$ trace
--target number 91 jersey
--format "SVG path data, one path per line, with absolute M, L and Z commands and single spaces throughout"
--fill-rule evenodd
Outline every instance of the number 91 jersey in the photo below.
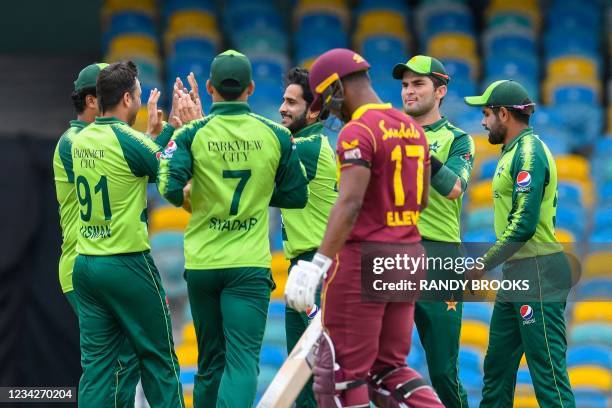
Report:
M 155 181 L 158 167 L 157 153 L 162 147 L 145 135 L 132 129 L 129 125 L 114 118 L 98 118 L 74 137 L 71 151 L 73 164 L 75 187 L 79 208 L 77 231 L 77 253 L 87 255 L 112 255 L 144 251 L 150 249 L 148 237 L 146 212 L 147 202 L 146 188 L 149 180 Z
M 371 169 L 371 175 L 359 216 L 347 241 L 369 241 L 403 243 L 419 242 L 421 238 L 416 225 L 420 215 L 424 183 L 424 169 L 429 163 L 429 153 L 425 134 L 421 127 L 409 117 L 388 104 L 367 104 L 356 110 L 351 121 L 344 126 L 339 135 L 337 145 L 337 155 L 339 163 L 339 178 L 344 170 L 355 165 L 365 166 Z

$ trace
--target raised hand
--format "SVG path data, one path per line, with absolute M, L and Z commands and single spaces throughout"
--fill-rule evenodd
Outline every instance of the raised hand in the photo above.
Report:
M 156 138 L 161 132 L 163 127 L 163 112 L 157 106 L 161 93 L 157 88 L 156 88 L 151 91 L 147 104 L 148 117 L 147 128 L 147 132 L 152 138 Z

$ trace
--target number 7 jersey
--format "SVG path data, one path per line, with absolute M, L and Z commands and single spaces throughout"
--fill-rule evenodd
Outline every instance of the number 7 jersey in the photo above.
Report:
M 366 104 L 355 111 L 350 122 L 345 125 L 339 135 L 337 145 L 340 176 L 343 170 L 355 165 L 365 166 L 371 169 L 371 176 L 359 215 L 349 236 L 348 241 L 368 241 L 402 243 L 418 242 L 421 238 L 416 225 L 420 215 L 424 183 L 424 169 L 429 163 L 429 154 L 427 142 L 423 129 L 407 115 L 395 109 L 389 104 Z
M 185 269 L 221 269 L 239 267 L 270 267 L 271 256 L 268 236 L 269 232 L 268 207 L 273 206 L 284 208 L 302 208 L 306 205 L 308 197 L 307 181 L 288 129 L 251 112 L 248 104 L 239 102 L 221 102 L 213 104 L 210 113 L 206 118 L 193 121 L 175 133 L 171 142 L 175 149 L 162 154 L 157 188 L 167 200 L 176 205 L 181 205 L 183 201 L 183 186 L 192 178 L 191 197 L 192 214 L 185 233 Z

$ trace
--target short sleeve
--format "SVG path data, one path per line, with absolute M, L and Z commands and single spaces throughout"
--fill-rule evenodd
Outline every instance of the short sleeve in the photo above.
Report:
M 372 132 L 367 126 L 360 122 L 356 121 L 352 121 L 343 127 L 338 137 L 337 146 L 337 155 L 341 170 L 354 165 L 358 165 L 370 168 L 372 167 L 372 162 L 376 149 L 376 141 Z

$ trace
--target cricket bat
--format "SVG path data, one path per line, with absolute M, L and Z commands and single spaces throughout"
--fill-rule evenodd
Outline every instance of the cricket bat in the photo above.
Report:
M 257 406 L 257 408 L 290 408 L 304 386 L 312 374 L 312 369 L 314 365 L 314 354 L 316 350 L 317 342 L 322 331 L 321 313 L 319 312 L 311 321 L 308 327 L 300 338 L 298 342 L 285 361 L 268 387 Z

